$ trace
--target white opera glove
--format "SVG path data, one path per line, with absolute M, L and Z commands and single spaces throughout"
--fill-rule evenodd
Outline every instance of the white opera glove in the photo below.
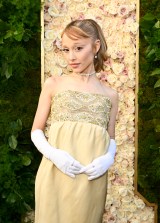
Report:
M 75 175 L 80 173 L 80 170 L 85 166 L 83 166 L 76 160 L 70 155 L 65 151 L 63 150 L 52 147 L 48 142 L 42 130 L 41 129 L 37 129 L 32 132 L 31 133 L 31 138 L 34 144 L 39 151 L 48 159 L 54 163 L 57 168 L 67 175 L 73 178 L 75 177 Z
M 114 159 L 116 151 L 116 144 L 114 139 L 110 139 L 110 142 L 108 150 L 106 154 L 99 157 L 93 160 L 92 163 L 91 163 L 82 169 L 81 172 L 82 174 L 82 172 L 88 175 L 88 180 L 92 180 L 97 178 L 103 175 L 109 168 L 114 162 Z

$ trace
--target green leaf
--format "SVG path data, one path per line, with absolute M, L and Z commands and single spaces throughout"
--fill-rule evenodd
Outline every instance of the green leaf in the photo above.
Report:
M 4 39 L 8 39 L 9 38 L 13 35 L 13 31 L 10 30 L 9 29 L 4 37 Z
M 158 80 L 157 81 L 154 86 L 154 88 L 156 88 L 160 87 L 160 79 Z
M 13 135 L 11 135 L 8 140 L 9 145 L 12 149 L 16 149 L 18 143 L 16 137 Z
M 29 166 L 31 163 L 31 159 L 30 158 L 26 156 L 22 156 L 22 162 L 24 166 Z
M 19 34 L 14 35 L 14 39 L 18 41 L 21 41 L 23 37 L 23 33 L 19 33 Z
M 160 21 L 157 21 L 154 26 L 155 28 L 159 29 L 160 27 Z
M 0 44 L 1 44 L 5 43 L 3 41 L 3 37 L 0 37 Z
M 22 123 L 21 119 L 17 119 L 17 125 L 18 125 L 20 130 L 22 130 Z
M 155 16 L 153 14 L 149 13 L 147 13 L 144 17 L 143 15 L 143 19 L 147 21 L 151 21 L 155 19 Z
M 154 76 L 155 75 L 160 74 L 160 68 L 157 68 L 153 71 L 152 72 L 150 75 L 150 76 Z
M 13 193 L 12 193 L 8 196 L 7 201 L 9 203 L 15 203 L 16 201 L 16 195 Z
M 8 80 L 12 75 L 12 65 L 7 66 L 9 65 L 7 65 L 5 72 L 5 75 Z
M 158 124 L 157 126 L 156 124 L 155 130 L 156 132 L 160 132 L 160 124 Z
M 154 49 L 150 50 L 151 51 L 147 54 L 146 58 L 151 58 L 155 53 L 155 49 Z

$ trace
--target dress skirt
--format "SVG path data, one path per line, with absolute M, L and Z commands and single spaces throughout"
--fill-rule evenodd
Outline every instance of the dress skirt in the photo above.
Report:
M 35 193 L 36 206 L 35 209 L 35 223 L 101 223 L 104 211 L 107 192 L 107 173 L 95 180 L 89 181 L 87 175 L 83 174 L 76 175 L 76 178 L 71 178 L 63 173 L 49 160 L 43 157 L 36 176 Z M 108 148 L 109 140 L 109 136 L 105 128 L 94 124 L 81 122 L 64 121 L 62 122 L 56 122 L 52 124 L 50 128 L 48 141 L 53 147 L 67 151 L 72 156 L 83 165 L 85 166 L 92 162 L 96 158 L 106 153 Z

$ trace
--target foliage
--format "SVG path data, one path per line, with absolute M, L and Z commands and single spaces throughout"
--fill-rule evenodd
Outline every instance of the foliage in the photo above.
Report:
M 159 188 L 160 182 L 160 111 L 159 113 L 160 107 L 160 54 L 160 4 L 159 0 L 151 0 L 153 1 L 142 0 L 141 3 L 140 35 L 140 61 L 139 84 L 139 146 L 138 181 L 139 191 L 151 202 L 160 203 L 160 192 Z
M 40 160 L 40 155 L 35 149 L 30 139 L 30 131 L 34 116 L 40 90 L 40 1 L 38 0 L 33 1 L 27 0 L 19 1 L 21 0 L 0 0 L 0 16 L 1 14 L 0 24 L 0 85 L 0 163 L 0 223 L 20 223 L 23 215 L 30 210 L 34 208 L 34 186 L 35 176 Z
M 40 160 L 40 155 L 34 147 L 31 142 L 30 137 L 30 131 L 33 120 L 33 118 L 37 104 L 38 97 L 40 89 L 40 84 L 35 86 L 35 82 L 40 83 L 40 71 L 34 72 L 34 76 L 33 73 L 20 78 L 13 76 L 1 85 L 0 98 L 1 98 L 0 103 L 0 180 L 0 222 L 5 223 L 14 223 L 21 222 L 21 216 L 29 210 L 34 208 L 34 184 L 35 176 Z
M 38 40 L 39 36 L 37 34 L 40 30 L 39 23 L 40 1 L 38 0 L 33 1 L 27 0 L 11 0 L 13 1 L 7 0 L 0 0 L 0 16 L 1 14 L 0 23 L 0 72 L 2 76 L 9 78 L 13 75 L 22 75 L 26 72 L 29 67 L 34 68 L 40 66 L 35 59 L 35 57 L 38 53 L 39 47 L 37 43 L 39 43 Z

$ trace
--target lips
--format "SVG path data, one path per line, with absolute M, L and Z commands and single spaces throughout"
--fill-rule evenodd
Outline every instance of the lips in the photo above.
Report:
M 73 63 L 69 64 L 70 66 L 74 68 L 78 67 L 80 63 Z

